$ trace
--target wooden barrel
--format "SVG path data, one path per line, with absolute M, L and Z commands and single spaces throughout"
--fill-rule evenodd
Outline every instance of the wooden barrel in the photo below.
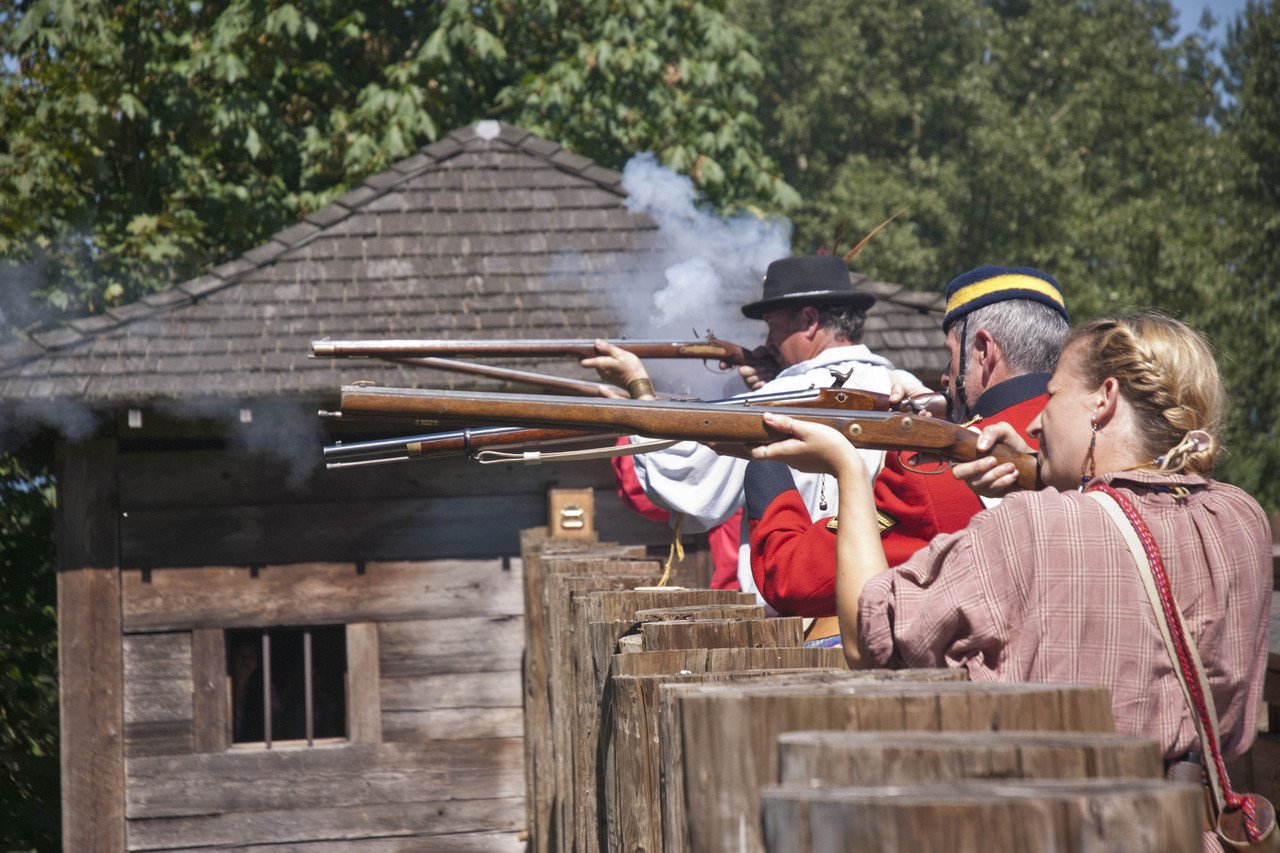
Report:
M 557 641 L 569 651 L 565 670 L 558 676 L 568 679 L 556 686 L 560 697 L 555 707 L 556 729 L 568 751 L 558 752 L 557 769 L 567 782 L 561 797 L 572 820 L 572 844 L 563 848 L 589 852 L 597 850 L 600 831 L 598 795 L 600 774 L 599 737 L 601 729 L 601 699 L 618 638 L 635 628 L 639 611 L 676 607 L 710 606 L 715 607 L 752 603 L 753 597 L 735 590 L 652 588 L 601 591 L 578 591 L 571 594 Z M 695 625 L 707 623 L 683 621 L 679 625 Z M 746 624 L 735 619 L 733 624 Z
M 835 786 L 886 784 L 913 784 L 950 779 L 1061 778 L 1119 777 L 1158 778 L 1163 774 L 1162 754 L 1157 741 L 1106 732 L 882 732 L 806 731 L 779 735 L 779 782 L 784 785 Z
M 839 669 L 845 668 L 843 651 L 838 648 L 781 647 L 777 648 L 716 648 L 676 649 L 660 651 L 642 651 L 613 657 L 610 670 L 613 675 L 634 675 L 679 674 L 683 672 L 718 672 L 735 670 L 786 669 L 817 667 Z
M 671 606 L 643 609 L 635 614 L 637 622 L 679 621 L 692 621 L 714 619 L 740 619 L 761 618 L 765 616 L 764 608 L 758 604 L 746 603 L 739 604 Z
M 991 731 L 1007 729 L 1045 731 L 1114 731 L 1109 691 L 1102 687 L 1076 685 L 873 682 L 862 685 L 790 685 L 784 688 L 761 685 L 706 686 L 672 685 L 660 687 L 659 718 L 664 784 L 663 835 L 665 851 L 763 850 L 759 816 L 759 792 L 777 778 L 777 737 L 784 732 L 814 729 L 862 730 Z
M 799 647 L 803 645 L 803 619 L 799 617 L 780 617 L 774 618 L 649 622 L 642 625 L 640 631 L 644 649 L 656 651 L 672 649 L 708 648 Z
M 616 669 L 645 671 L 612 676 L 602 704 L 602 749 L 603 775 L 600 807 L 604 849 L 615 851 L 656 851 L 661 849 L 661 790 L 659 738 L 657 714 L 658 689 L 661 684 L 735 682 L 769 677 L 771 683 L 799 683 L 803 681 L 843 680 L 856 676 L 845 668 L 842 652 L 837 649 L 776 648 L 768 649 L 709 650 L 701 649 L 615 655 Z M 724 650 L 744 653 L 736 655 L 710 655 Z
M 1147 851 L 1154 853 L 1199 853 L 1202 849 L 1200 786 L 1149 779 L 1099 779 L 1053 780 L 1030 779 L 1009 781 L 975 780 L 963 784 L 933 784 L 913 786 L 821 788 L 789 786 L 766 789 L 761 796 L 766 849 L 778 853 L 842 853 L 846 851 L 947 851 L 951 853 L 984 853 L 995 850 L 1028 853 Z
M 531 850 L 538 853 L 561 848 L 569 839 L 565 832 L 563 792 L 569 781 L 556 760 L 557 732 L 552 708 L 560 701 L 557 685 L 568 683 L 564 675 L 568 650 L 561 642 L 568 603 L 574 593 L 587 589 L 615 589 L 655 582 L 662 572 L 658 561 L 644 558 L 644 548 L 570 540 L 547 539 L 544 527 L 522 533 L 522 560 L 525 602 L 524 707 L 524 737 L 527 816 Z M 562 730 L 558 736 L 562 746 L 565 738 Z

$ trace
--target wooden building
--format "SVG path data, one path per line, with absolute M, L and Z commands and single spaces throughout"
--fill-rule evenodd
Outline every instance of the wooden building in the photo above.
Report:
M 64 837 L 67 851 L 247 848 L 290 843 L 290 849 L 451 850 L 515 850 L 524 823 L 520 670 L 522 642 L 519 530 L 547 523 L 549 489 L 594 489 L 595 526 L 603 539 L 661 547 L 669 532 L 624 510 L 605 463 L 482 467 L 457 459 L 325 472 L 319 454 L 327 433 L 314 411 L 334 407 L 340 383 L 364 377 L 383 384 L 498 389 L 495 383 L 382 364 L 310 361 L 308 343 L 319 337 L 584 337 L 617 335 L 620 325 L 605 295 L 621 270 L 631 269 L 660 237 L 653 221 L 626 209 L 619 175 L 515 127 L 485 122 L 456 131 L 231 262 L 139 301 L 0 349 L 0 404 L 12 424 L 24 418 L 63 429 L 39 434 L 56 443 Z M 880 299 L 868 322 L 868 344 L 924 378 L 935 380 L 941 368 L 940 297 L 863 280 Z M 569 375 L 579 370 L 565 362 L 519 365 Z

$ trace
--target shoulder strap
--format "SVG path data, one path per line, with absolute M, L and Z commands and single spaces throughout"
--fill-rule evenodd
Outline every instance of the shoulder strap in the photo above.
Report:
M 1187 702 L 1201 742 L 1202 754 L 1207 762 L 1213 760 L 1217 751 L 1216 737 L 1210 742 L 1186 676 L 1183 671 L 1170 625 L 1144 544 L 1116 497 L 1109 492 L 1096 489 L 1085 493 L 1096 500 L 1118 529 L 1138 567 L 1140 576 L 1168 654 Z M 1187 630 L 1181 614 L 1175 604 L 1171 609 L 1185 643 L 1192 670 L 1199 683 L 1201 694 L 1207 700 L 1204 704 L 1207 711 L 1208 721 L 1215 733 L 1219 730 L 1212 694 L 1195 644 Z M 1217 773 L 1210 771 L 1205 774 L 1209 781 L 1217 811 L 1221 813 L 1226 805 L 1224 792 Z

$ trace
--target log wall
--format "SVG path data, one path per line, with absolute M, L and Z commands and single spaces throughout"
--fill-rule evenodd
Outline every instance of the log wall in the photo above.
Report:
M 520 530 L 546 524 L 549 488 L 593 488 L 597 531 L 636 544 L 612 549 L 637 561 L 668 542 L 666 527 L 643 520 L 621 505 L 608 464 L 479 466 L 461 459 L 326 471 L 313 447 L 291 461 L 239 448 L 201 448 L 145 428 L 71 457 L 61 481 L 82 490 L 78 505 L 95 524 L 66 524 L 67 554 L 96 553 L 67 575 L 65 613 L 99 614 L 66 620 L 68 672 L 85 669 L 83 684 L 67 678 L 63 692 L 80 690 L 84 699 L 67 704 L 73 745 L 63 756 L 86 767 L 69 771 L 65 813 L 73 816 L 67 839 L 94 839 L 76 848 L 155 850 L 288 844 L 291 849 L 339 850 L 360 840 L 363 849 L 509 849 L 525 826 L 521 665 L 524 637 Z M 347 742 L 268 749 L 231 745 L 225 630 L 345 624 L 348 661 Z M 703 542 L 685 537 L 694 555 L 683 570 L 702 580 L 709 571 Z M 643 563 L 647 578 L 656 579 L 652 560 Z M 101 846 L 115 832 L 118 844 Z
M 520 666 L 523 636 L 520 561 L 489 560 L 265 566 L 254 572 L 233 568 L 127 570 L 123 572 L 125 808 L 128 850 L 159 850 L 290 843 L 291 849 L 324 850 L 360 841 L 362 850 L 418 844 L 431 849 L 517 850 L 516 833 L 524 827 Z M 316 624 L 347 621 L 350 741 L 284 748 L 230 747 L 208 729 L 226 725 L 226 716 L 208 715 L 198 727 L 201 644 L 219 652 L 223 627 Z M 211 692 L 225 702 L 225 665 L 221 666 L 222 686 Z M 196 746 L 202 738 L 219 748 Z

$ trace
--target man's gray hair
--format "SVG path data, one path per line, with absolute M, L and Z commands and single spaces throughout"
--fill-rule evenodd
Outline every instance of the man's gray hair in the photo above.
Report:
M 978 329 L 985 329 L 998 344 L 1010 369 L 1019 374 L 1027 373 L 1052 372 L 1056 367 L 1068 327 L 1067 323 L 1058 311 L 1042 303 L 1030 300 L 1015 299 L 998 302 L 975 310 L 968 317 L 965 339 L 962 343 L 965 353 L 973 350 Z
M 830 331 L 836 339 L 845 340 L 853 344 L 861 343 L 866 316 L 865 310 L 858 309 L 847 306 L 835 306 L 837 307 L 819 308 L 819 327 Z

